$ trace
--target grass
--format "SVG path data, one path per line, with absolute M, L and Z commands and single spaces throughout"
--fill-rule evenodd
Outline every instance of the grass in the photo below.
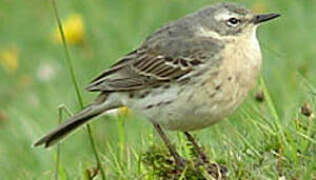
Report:
M 64 32 L 63 27 L 61 20 L 59 16 L 57 5 L 55 0 L 52 0 L 52 5 L 54 9 L 56 20 L 58 25 L 58 29 L 63 43 L 66 60 L 70 73 L 71 77 L 74 87 L 81 110 L 85 108 L 83 103 L 82 96 L 79 89 L 78 81 L 75 74 L 71 58 L 69 53 L 69 49 L 68 46 Z M 105 175 L 100 159 L 95 143 L 95 141 L 92 134 L 92 130 L 89 124 L 86 125 L 86 126 L 90 143 L 91 143 L 91 147 L 95 156 L 95 157 L 97 164 L 97 168 L 100 170 L 101 174 L 103 180 L 105 180 Z M 59 156 L 60 148 L 58 145 L 57 158 L 58 161 L 55 163 L 58 165 L 56 168 L 56 172 L 58 169 L 59 163 Z M 56 174 L 56 179 L 58 179 L 58 173 L 57 171 Z
M 316 179 L 316 165 L 315 161 L 316 147 L 315 135 L 316 131 L 315 118 L 301 114 L 301 107 L 306 103 L 305 107 L 315 113 L 316 101 L 316 78 L 315 43 L 316 37 L 314 37 L 316 17 L 316 3 L 312 1 L 277 1 L 249 0 L 242 3 L 265 12 L 280 12 L 283 17 L 260 28 L 258 35 L 264 55 L 263 80 L 258 81 L 258 86 L 250 95 L 248 99 L 234 115 L 211 127 L 194 133 L 212 160 L 227 166 L 230 173 L 229 179 L 277 179 L 283 176 L 287 179 Z M 9 179 L 51 179 L 55 176 L 56 152 L 53 148 L 49 151 L 43 149 L 32 149 L 30 145 L 33 141 L 58 123 L 58 106 L 65 103 L 73 113 L 80 109 L 67 68 L 63 61 L 64 57 L 61 45 L 53 42 L 51 36 L 56 27 L 56 22 L 50 1 L 30 0 L 32 1 L 0 1 L 0 52 L 16 48 L 18 67 L 12 72 L 7 72 L 0 62 L 0 176 Z M 81 90 L 97 74 L 109 66 L 119 57 L 136 48 L 146 36 L 165 23 L 210 3 L 208 0 L 179 0 L 163 1 L 127 0 L 82 2 L 72 1 L 58 1 L 60 14 L 63 19 L 74 13 L 81 14 L 85 27 L 84 41 L 68 46 Z M 159 162 L 159 158 L 149 158 L 161 154 L 162 160 L 169 158 L 162 147 L 162 143 L 149 122 L 135 114 L 125 116 L 101 118 L 91 124 L 102 163 L 107 179 L 156 179 L 159 174 L 166 172 L 166 168 L 152 169 L 152 164 Z M 61 145 L 60 165 L 58 169 L 60 179 L 88 179 L 98 171 L 95 160 L 86 131 L 80 131 Z M 182 134 L 169 132 L 181 155 L 189 158 L 194 158 Z M 89 102 L 94 98 L 95 94 L 83 93 L 83 102 Z M 265 96 L 263 102 L 258 102 L 255 98 L 256 93 L 262 91 Z M 100 174 L 96 176 L 101 180 Z M 186 178 L 185 174 L 180 178 Z

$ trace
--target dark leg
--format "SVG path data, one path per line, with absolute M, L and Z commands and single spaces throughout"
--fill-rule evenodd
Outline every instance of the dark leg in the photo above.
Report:
M 197 143 L 194 138 L 190 133 L 186 132 L 184 132 L 184 133 L 189 141 L 190 141 L 199 155 L 201 159 L 208 171 L 208 173 L 214 177 L 221 179 L 221 177 L 225 176 L 227 172 L 227 168 L 216 163 L 212 164 L 211 165 L 207 157 L 203 151 L 201 149 Z
M 176 151 L 172 145 L 170 141 L 166 135 L 161 128 L 159 124 L 153 123 L 154 126 L 160 136 L 169 150 L 171 154 L 174 158 L 177 165 L 179 166 L 183 166 L 185 165 L 185 161 Z
M 201 159 L 204 162 L 202 163 L 208 164 L 209 162 L 208 158 L 207 157 L 203 151 L 201 149 L 197 143 L 194 138 L 191 134 L 188 133 L 190 132 L 184 132 L 184 133 L 189 141 L 190 141 L 199 155 Z

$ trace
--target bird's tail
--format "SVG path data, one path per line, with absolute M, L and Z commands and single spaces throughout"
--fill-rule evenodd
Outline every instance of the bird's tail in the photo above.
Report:
M 76 114 L 57 128 L 51 131 L 47 134 L 38 140 L 33 144 L 34 147 L 44 145 L 45 148 L 49 147 L 57 143 L 63 139 L 72 132 L 79 127 L 95 117 L 103 113 L 106 110 L 103 108 L 99 106 L 101 105 L 93 105 L 95 104 L 88 106 L 80 112 Z

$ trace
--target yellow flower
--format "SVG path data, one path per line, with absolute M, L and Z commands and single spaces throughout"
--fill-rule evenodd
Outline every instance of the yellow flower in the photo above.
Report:
M 119 110 L 118 115 L 121 116 L 126 116 L 130 114 L 131 112 L 131 110 L 127 107 L 126 106 L 119 108 Z
M 67 17 L 63 23 L 63 28 L 65 37 L 67 41 L 67 43 L 77 45 L 75 44 L 80 44 L 83 42 L 85 33 L 84 24 L 81 15 L 77 14 L 72 14 L 68 18 Z M 60 33 L 59 28 L 57 27 L 53 35 L 54 41 L 61 44 L 62 43 L 62 39 Z
M 14 48 L 9 48 L 5 49 L 0 52 L 0 63 L 5 71 L 8 73 L 12 74 L 13 73 L 18 69 L 19 64 L 18 62 L 19 52 L 17 48 L 13 47 Z

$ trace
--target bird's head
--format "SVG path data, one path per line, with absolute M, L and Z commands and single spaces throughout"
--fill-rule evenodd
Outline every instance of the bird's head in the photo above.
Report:
M 234 38 L 242 36 L 249 36 L 256 32 L 256 28 L 264 22 L 274 19 L 281 15 L 273 13 L 267 14 L 256 14 L 252 12 L 246 8 L 238 4 L 234 3 L 219 3 L 204 9 L 198 12 L 198 14 L 200 25 L 200 33 L 221 39 L 225 39 Z

